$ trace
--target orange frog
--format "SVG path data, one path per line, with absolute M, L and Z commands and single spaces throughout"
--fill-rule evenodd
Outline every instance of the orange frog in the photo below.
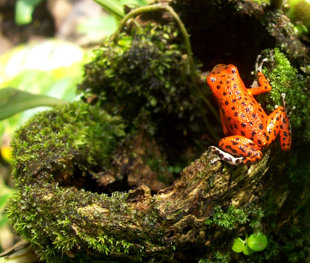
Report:
M 234 65 L 229 65 L 219 64 L 214 67 L 207 77 L 207 82 L 210 87 L 220 109 L 220 115 L 224 133 L 226 137 L 220 140 L 219 146 L 224 152 L 215 147 L 211 148 L 218 151 L 220 158 L 232 164 L 247 163 L 252 163 L 262 158 L 262 154 L 261 150 L 272 143 L 279 134 L 281 147 L 284 152 L 290 150 L 291 144 L 291 137 L 289 121 L 283 106 L 278 107 L 268 116 L 261 106 L 252 95 L 257 95 L 271 90 L 271 87 L 262 73 L 258 71 L 258 82 L 259 86 L 251 88 L 246 88 L 241 78 L 237 69 Z

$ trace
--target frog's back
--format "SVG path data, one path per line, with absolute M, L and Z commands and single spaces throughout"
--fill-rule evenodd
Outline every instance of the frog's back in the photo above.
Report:
M 208 85 L 209 85 L 215 98 L 216 98 L 220 107 L 224 102 L 226 97 L 236 94 L 237 90 L 241 96 L 245 91 L 246 93 L 246 88 L 241 78 L 237 69 L 234 65 L 229 64 L 231 65 L 217 64 L 208 75 L 207 78 Z
M 227 129 L 231 135 L 239 135 L 243 136 L 252 140 L 258 144 L 264 144 L 264 142 L 260 143 L 257 138 L 265 137 L 264 128 L 266 127 L 267 117 L 260 104 L 253 99 L 252 95 L 248 94 L 244 94 L 244 96 L 233 96 L 228 97 L 226 101 L 227 101 L 222 108 L 223 113 L 226 124 Z
M 261 106 L 248 91 L 243 82 L 236 67 L 232 65 L 219 64 L 213 68 L 207 79 L 209 85 L 214 95 L 221 110 L 220 110 L 227 129 L 230 135 L 240 135 L 251 139 L 261 146 L 265 143 L 261 138 L 265 138 L 264 129 L 267 120 L 267 116 Z

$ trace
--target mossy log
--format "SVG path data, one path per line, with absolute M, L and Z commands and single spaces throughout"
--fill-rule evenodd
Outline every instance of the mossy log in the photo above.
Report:
M 36 253 L 48 262 L 62 262 L 79 260 L 85 257 L 89 260 L 99 258 L 133 261 L 146 260 L 155 260 L 159 262 L 167 262 L 197 261 L 203 256 L 212 257 L 222 249 L 224 254 L 229 251 L 235 237 L 261 228 L 260 206 L 265 195 L 274 185 L 266 185 L 272 178 L 266 178 L 270 156 L 269 150 L 261 161 L 250 166 L 244 165 L 230 167 L 217 160 L 217 156 L 208 150 L 199 158 L 183 170 L 179 179 L 175 180 L 173 184 L 156 192 L 142 182 L 137 187 L 125 192 L 115 191 L 110 194 L 105 193 L 105 186 L 99 183 L 101 178 L 99 171 L 106 172 L 107 155 L 116 143 L 115 139 L 124 136 L 123 127 L 118 118 L 111 117 L 99 108 L 80 102 L 71 104 L 59 106 L 52 110 L 37 115 L 18 131 L 13 143 L 15 159 L 15 175 L 17 190 L 9 208 L 9 218 L 17 232 L 25 239 L 29 241 Z M 276 205 L 280 209 L 285 200 L 279 204 L 278 200 L 283 198 L 283 191 L 272 191 L 274 199 L 268 205 Z M 139 150 L 136 150 L 135 159 L 140 159 L 138 152 L 143 153 L 142 147 L 150 147 L 150 143 L 139 140 Z M 140 173 L 136 170 L 144 171 L 148 165 L 139 165 L 128 179 Z M 144 173 L 146 177 L 153 178 L 153 173 Z M 127 167 L 127 174 L 132 169 Z M 96 144 L 96 149 L 90 146 Z
M 41 257 L 49 262 L 59 262 L 81 257 L 86 255 L 91 258 L 105 258 L 108 254 L 110 259 L 138 261 L 142 259 L 152 259 L 158 262 L 186 260 L 192 259 L 215 249 L 212 245 L 216 236 L 217 243 L 221 239 L 222 246 L 231 246 L 232 231 L 228 227 L 227 232 L 217 230 L 218 224 L 207 225 L 206 220 L 213 216 L 215 212 L 214 207 L 228 207 L 233 205 L 234 209 L 243 209 L 248 212 L 242 216 L 250 219 L 251 212 L 248 208 L 249 204 L 260 198 L 265 174 L 268 169 L 266 165 L 270 154 L 266 154 L 262 161 L 249 167 L 244 165 L 229 170 L 217 160 L 217 156 L 208 151 L 182 171 L 181 177 L 170 186 L 152 195 L 149 186 L 142 185 L 127 192 L 113 192 L 111 196 L 77 188 L 79 179 L 75 177 L 75 182 L 70 177 L 74 176 L 69 174 L 65 169 L 56 171 L 54 167 L 59 167 L 61 163 L 71 170 L 74 166 L 75 174 L 84 162 L 81 158 L 77 164 L 78 156 L 83 156 L 84 148 L 78 148 L 62 157 L 56 152 L 46 152 L 50 157 L 41 159 L 38 163 L 31 161 L 32 166 L 26 166 L 20 162 L 16 167 L 19 171 L 18 192 L 11 202 L 10 219 L 16 229 L 25 239 L 30 241 L 34 249 Z M 52 113 L 47 113 L 40 117 L 37 123 L 33 121 L 20 132 L 20 137 L 15 143 L 22 144 L 31 141 L 27 137 L 32 135 L 23 135 L 22 131 L 34 132 L 38 126 L 44 130 L 48 129 L 48 116 L 56 116 Z M 231 217 L 233 228 L 237 229 L 246 224 Z M 78 131 L 74 134 L 70 123 L 63 123 L 64 130 L 71 126 L 71 136 L 77 136 Z M 84 174 L 84 185 L 91 181 Z M 35 154 L 35 146 L 32 151 L 26 153 L 30 155 Z M 38 123 L 45 116 L 45 123 Z M 71 187 L 68 182 L 74 183 Z M 46 142 L 52 143 L 46 138 Z

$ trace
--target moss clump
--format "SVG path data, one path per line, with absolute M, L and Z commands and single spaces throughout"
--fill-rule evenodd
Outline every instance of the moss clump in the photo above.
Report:
M 271 105 L 283 105 L 281 94 L 282 93 L 286 94 L 285 100 L 287 104 L 287 112 L 293 111 L 290 117 L 290 121 L 295 138 L 300 138 L 302 142 L 310 142 L 310 108 L 309 91 L 306 86 L 306 79 L 300 74 L 296 68 L 294 68 L 286 57 L 277 47 L 272 53 L 269 49 L 263 53 L 263 57 L 267 57 L 270 62 L 265 64 L 267 66 L 263 69 L 264 75 L 268 78 L 273 89 L 272 90 L 269 97 L 267 97 L 267 102 Z M 268 106 L 270 110 L 272 106 Z
M 207 251 L 205 257 L 198 262 L 206 262 L 210 263 L 223 262 L 231 262 L 231 259 L 239 255 L 231 250 L 228 250 L 232 245 L 234 239 L 239 236 L 246 236 L 251 233 L 257 232 L 261 232 L 263 227 L 262 223 L 262 219 L 264 216 L 263 210 L 259 207 L 255 206 L 253 204 L 246 207 L 241 208 L 241 207 L 238 208 L 231 205 L 227 207 L 218 206 L 214 207 L 213 215 L 205 221 L 207 228 L 206 233 L 217 238 L 214 239 L 217 239 L 216 243 L 212 243 L 210 250 L 215 250 L 210 253 L 210 251 Z
M 214 208 L 214 215 L 209 219 L 205 221 L 206 225 L 216 224 L 217 225 L 224 228 L 229 230 L 233 230 L 239 222 L 239 224 L 244 224 L 248 221 L 248 217 L 246 213 L 241 209 L 234 208 L 233 206 L 228 207 L 227 212 L 223 212 L 222 208 L 218 206 Z
M 222 252 L 216 251 L 213 256 L 212 259 L 205 259 L 203 258 L 198 261 L 198 263 L 227 263 L 231 262 L 231 257 L 229 252 L 224 254 Z
M 148 24 L 144 27 L 136 27 L 132 29 L 132 35 L 130 36 L 123 34 L 120 36 L 117 44 L 115 44 L 109 39 L 104 42 L 100 48 L 95 51 L 95 57 L 93 61 L 85 66 L 85 79 L 78 89 L 86 98 L 95 94 L 99 99 L 105 109 L 114 114 L 120 114 L 126 119 L 130 121 L 136 118 L 140 111 L 143 109 L 153 113 L 164 113 L 168 114 L 173 113 L 180 117 L 189 110 L 194 108 L 192 103 L 193 98 L 188 96 L 190 90 L 193 84 L 186 71 L 186 60 L 182 57 L 184 49 L 180 41 L 176 27 L 172 22 L 170 26 L 166 25 Z
M 214 208 L 214 213 L 212 217 L 205 221 L 206 226 L 215 225 L 221 228 L 229 230 L 233 230 L 239 225 L 244 225 L 248 224 L 252 228 L 251 232 L 259 230 L 261 226 L 260 221 L 263 216 L 263 212 L 260 208 L 256 208 L 252 206 L 243 209 L 239 208 L 235 208 L 234 206 L 229 206 L 225 212 L 219 205 Z
M 112 197 L 83 190 L 93 187 L 89 184 L 96 185 L 90 177 L 89 170 L 98 170 L 103 171 L 110 166 L 112 151 L 124 135 L 124 126 L 119 117 L 112 117 L 98 106 L 94 106 L 80 102 L 75 103 L 58 106 L 54 109 L 37 114 L 24 126 L 16 132 L 12 145 L 14 158 L 14 174 L 17 186 L 17 190 L 10 203 L 8 210 L 8 217 L 15 230 L 20 236 L 29 241 L 37 253 L 48 262 L 75 262 L 70 257 L 88 256 L 93 257 L 116 253 L 128 253 L 132 246 L 127 237 L 109 235 L 109 226 L 116 220 L 115 216 L 121 212 L 127 211 L 130 215 L 131 208 L 125 201 L 128 195 L 115 192 Z M 96 187 L 90 190 L 100 191 Z M 107 209 L 113 206 L 113 211 Z M 110 218 L 112 213 L 114 218 Z
M 157 212 L 149 213 L 147 217 L 144 210 L 138 211 L 130 201 L 131 190 L 127 193 L 113 192 L 110 196 L 104 193 L 103 187 L 98 184 L 96 174 L 103 173 L 113 166 L 112 154 L 124 141 L 124 126 L 120 117 L 113 117 L 101 109 L 98 105 L 94 106 L 81 102 L 58 106 L 52 110 L 40 113 L 35 116 L 24 126 L 16 132 L 13 142 L 14 172 L 17 188 L 8 208 L 8 217 L 13 227 L 20 236 L 29 242 L 38 255 L 47 262 L 76 262 L 82 258 L 87 258 L 86 262 L 98 258 L 103 259 L 108 256 L 126 259 L 133 255 L 136 260 L 153 250 L 157 252 L 159 247 L 162 252 L 166 247 L 162 239 L 162 228 L 157 224 L 158 218 Z M 133 193 L 134 198 L 141 196 L 147 200 L 151 198 L 150 189 L 146 186 L 138 190 L 138 194 Z M 138 223 L 142 216 L 144 220 Z
M 131 248 L 131 244 L 126 237 L 117 236 L 110 236 L 107 230 L 111 224 L 108 211 L 99 206 L 111 202 L 111 198 L 104 194 L 97 194 L 81 190 L 76 192 L 73 187 L 67 188 L 59 187 L 56 183 L 46 184 L 46 183 L 29 186 L 24 186 L 14 195 L 10 203 L 8 214 L 11 223 L 18 234 L 22 237 L 30 242 L 33 248 L 40 257 L 47 262 L 76 262 L 74 259 L 87 256 L 90 258 L 103 257 L 115 253 L 121 253 L 128 254 Z M 131 209 L 125 204 L 126 194 L 118 194 L 118 196 L 113 196 L 113 208 L 115 212 L 120 209 L 125 210 Z M 128 223 L 132 222 L 128 219 Z
M 267 108 L 271 111 L 275 105 L 283 105 L 281 94 L 285 94 L 286 108 L 287 112 L 290 114 L 289 118 L 292 131 L 292 145 L 290 153 L 286 157 L 281 155 L 277 157 L 278 163 L 276 166 L 278 170 L 277 173 L 281 171 L 282 177 L 286 176 L 297 186 L 309 181 L 308 172 L 310 168 L 310 154 L 308 145 L 310 141 L 310 93 L 307 87 L 307 79 L 301 74 L 297 70 L 280 50 L 277 48 L 271 51 L 266 49 L 261 55 L 269 59 L 264 65 L 263 72 L 270 82 L 272 89 L 268 94 L 261 96 L 265 96 L 265 101 L 268 103 Z M 283 158 L 290 158 L 287 160 L 288 166 L 283 166 Z
M 197 76 L 196 81 L 193 80 L 189 70 L 187 55 L 183 43 L 183 36 L 180 36 L 178 29 L 173 22 L 169 20 L 169 25 L 150 23 L 144 26 L 133 26 L 130 30 L 130 36 L 124 33 L 119 35 L 117 44 L 108 39 L 96 50 L 94 60 L 85 66 L 85 78 L 78 88 L 78 92 L 82 94 L 84 98 L 89 100 L 95 96 L 103 108 L 113 115 L 118 114 L 123 118 L 128 128 L 144 125 L 147 133 L 156 137 L 161 144 L 165 145 L 167 156 L 180 156 L 189 145 L 199 147 L 199 150 L 195 149 L 191 152 L 200 153 L 207 147 L 208 141 L 204 140 L 205 144 L 201 143 L 200 137 L 208 132 L 208 122 L 206 118 L 208 114 L 208 108 L 196 91 L 198 86 L 200 91 L 208 91 L 205 83 L 199 83 L 198 70 L 196 70 Z M 196 139 L 197 143 L 193 143 Z
M 40 181 L 46 181 L 57 180 L 61 182 L 68 181 L 75 174 L 79 173 L 84 176 L 88 169 L 98 169 L 103 170 L 109 165 L 110 155 L 116 144 L 124 135 L 124 126 L 121 122 L 120 118 L 111 116 L 97 106 L 92 106 L 82 102 L 77 102 L 58 106 L 51 110 L 40 113 L 31 119 L 20 129 L 16 133 L 12 142 L 14 162 L 14 175 L 18 186 L 30 184 L 37 182 L 39 175 L 47 178 L 40 178 Z

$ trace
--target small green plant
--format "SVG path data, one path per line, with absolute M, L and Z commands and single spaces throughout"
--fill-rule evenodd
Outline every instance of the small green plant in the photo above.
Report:
M 232 250 L 237 253 L 242 253 L 242 251 L 244 255 L 250 255 L 254 253 L 254 252 L 258 252 L 262 251 L 267 247 L 268 243 L 267 236 L 264 234 L 260 232 L 256 232 L 245 238 L 245 240 L 239 237 L 233 240 Z

